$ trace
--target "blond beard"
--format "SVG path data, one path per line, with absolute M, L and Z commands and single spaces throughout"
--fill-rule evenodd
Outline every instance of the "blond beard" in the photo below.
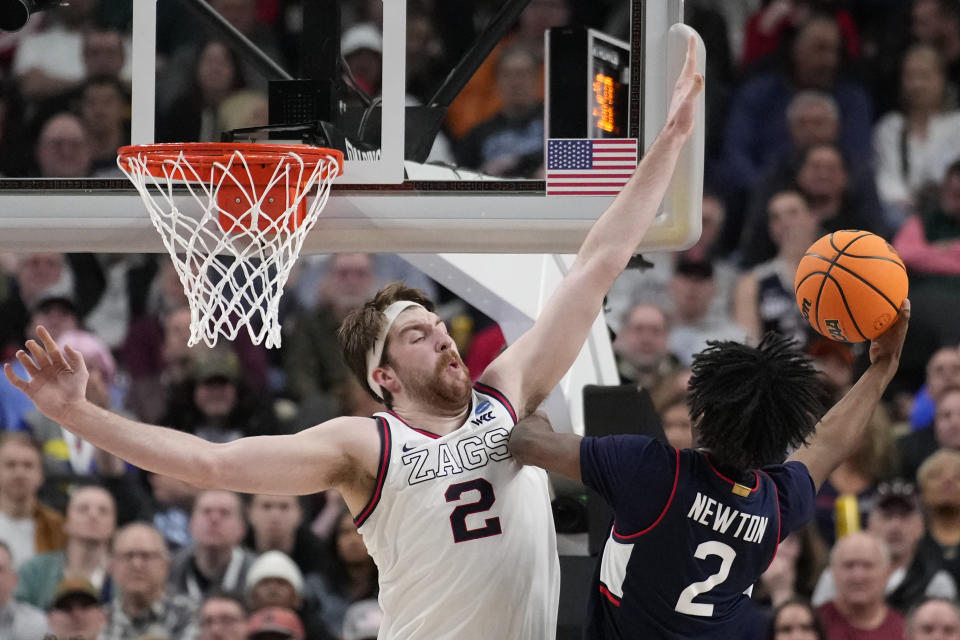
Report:
M 401 368 L 397 368 L 398 374 L 410 398 L 441 410 L 461 410 L 469 405 L 472 387 L 470 381 L 469 371 L 457 353 L 449 350 L 449 355 L 440 359 L 432 374 L 411 374 L 407 380 L 401 374 Z M 456 361 L 459 365 L 463 374 L 460 380 L 453 383 L 445 382 L 444 377 L 445 372 L 451 361 Z

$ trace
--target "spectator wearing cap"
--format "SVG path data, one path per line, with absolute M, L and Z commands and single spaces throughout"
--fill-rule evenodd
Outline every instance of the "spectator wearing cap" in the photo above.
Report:
M 250 616 L 247 626 L 247 640 L 306 640 L 307 637 L 302 623 L 294 611 L 279 607 L 269 607 L 256 612 Z
M 376 640 L 383 617 L 383 613 L 375 599 L 369 599 L 356 602 L 348 607 L 344 617 L 344 622 L 341 636 L 342 640 Z
M 935 411 L 933 424 L 902 437 L 898 443 L 901 461 L 901 475 L 912 480 L 923 461 L 939 449 L 943 448 L 960 451 L 960 386 L 951 385 L 939 391 L 935 405 Z
M 241 546 L 245 531 L 241 501 L 238 494 L 221 490 L 204 490 L 197 495 L 190 520 L 190 530 L 193 540 L 193 544 L 179 551 L 173 559 L 169 582 L 175 592 L 189 596 L 194 602 L 199 603 L 205 595 L 216 589 L 231 591 L 241 590 L 245 584 L 247 573 L 254 559 L 253 555 Z
M 118 531 L 114 541 L 110 574 L 118 590 L 107 608 L 107 623 L 98 640 L 133 640 L 142 635 L 157 629 L 178 640 L 196 640 L 199 632 L 195 622 L 197 603 L 185 596 L 168 592 L 166 587 L 170 564 L 169 554 L 161 534 L 151 525 L 139 522 L 125 526 Z
M 871 534 L 862 531 L 850 534 L 838 540 L 831 553 L 830 565 L 836 585 L 835 597 L 817 608 L 829 638 L 867 640 L 902 640 L 904 631 L 904 619 L 902 614 L 888 606 L 883 597 L 891 566 L 890 552 L 884 542 Z
M 309 604 L 304 596 L 304 578 L 299 568 L 287 555 L 279 551 L 267 551 L 259 556 L 251 566 L 246 579 L 246 590 L 249 609 L 254 612 L 270 607 L 281 607 L 297 612 L 311 640 L 321 640 L 331 637 L 318 613 L 324 604 L 313 599 Z
M 929 554 L 931 558 L 936 558 L 940 566 L 952 576 L 956 584 L 960 585 L 960 451 L 941 449 L 925 460 L 917 471 L 917 483 L 927 522 L 927 532 L 918 544 L 917 554 Z
M 36 441 L 25 433 L 13 432 L 0 435 L 0 531 L 12 555 L 14 568 L 18 568 L 37 553 L 62 549 L 66 541 L 63 531 L 63 516 L 41 503 L 37 495 L 43 482 L 42 451 Z
M 382 59 L 383 47 L 382 38 L 379 28 L 371 23 L 360 23 L 352 26 L 343 33 L 341 40 L 341 53 L 352 74 L 351 83 L 354 79 L 357 85 L 367 96 L 374 97 L 380 94 L 382 79 Z
M 0 638 L 7 640 L 35 640 L 42 637 L 47 630 L 47 623 L 42 611 L 28 604 L 18 602 L 13 599 L 13 593 L 18 581 L 17 573 L 14 568 L 10 549 L 4 541 L 0 540 Z
M 685 366 L 692 364 L 693 355 L 706 348 L 708 340 L 726 340 L 744 342 L 748 340 L 747 330 L 735 322 L 728 314 L 723 317 L 712 317 L 709 312 L 717 290 L 714 278 L 714 266 L 708 261 L 697 261 L 682 259 L 676 264 L 674 273 L 669 284 L 669 292 L 673 308 L 673 321 L 668 342 L 669 350 L 677 356 Z
M 230 348 L 219 347 L 214 349 L 202 349 L 191 353 L 187 379 L 172 389 L 166 415 L 161 419 L 161 423 L 196 435 L 211 442 L 227 442 L 250 435 L 272 435 L 280 432 L 279 424 L 270 404 L 251 389 L 245 380 L 238 356 Z
M 229 592 L 215 591 L 204 599 L 199 612 L 199 624 L 201 630 L 199 640 L 245 640 L 247 633 L 246 624 L 247 614 L 245 605 L 240 597 Z
M 106 616 L 98 589 L 89 582 L 80 578 L 66 578 L 57 585 L 48 611 L 47 618 L 50 630 L 58 639 L 81 640 L 97 640 L 100 632 L 106 622 Z
M 915 606 L 907 616 L 904 640 L 960 640 L 960 609 L 954 599 L 930 598 Z
M 874 509 L 870 514 L 867 523 L 867 532 L 874 535 L 885 543 L 890 553 L 891 571 L 885 588 L 886 600 L 889 605 L 904 613 L 926 597 L 954 598 L 957 594 L 957 588 L 951 576 L 941 568 L 938 559 L 927 553 L 917 554 L 918 544 L 926 531 L 916 489 L 912 483 L 896 480 L 879 484 L 877 489 Z M 831 569 L 827 568 L 822 573 L 813 596 L 813 604 L 819 605 L 834 598 L 836 594 L 836 587 Z
M 112 589 L 107 573 L 109 566 L 109 546 L 116 528 L 116 508 L 112 495 L 103 488 L 95 486 L 80 486 L 72 492 L 67 507 L 64 528 L 67 538 L 64 550 L 37 554 L 19 568 L 20 580 L 16 595 L 18 599 L 44 609 L 48 608 L 58 586 L 67 577 L 81 579 L 92 583 L 107 600 Z

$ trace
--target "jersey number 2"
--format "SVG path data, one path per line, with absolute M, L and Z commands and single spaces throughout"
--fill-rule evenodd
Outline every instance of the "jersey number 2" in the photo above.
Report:
M 474 529 L 468 529 L 466 522 L 467 516 L 489 510 L 495 502 L 495 496 L 493 487 L 486 479 L 478 478 L 470 481 L 450 485 L 445 492 L 446 502 L 453 502 L 458 501 L 463 493 L 476 490 L 479 494 L 479 500 L 457 506 L 450 515 L 450 520 L 454 539 L 456 543 L 502 534 L 500 519 L 496 517 L 486 519 L 482 527 Z
M 700 544 L 695 551 L 694 557 L 702 560 L 712 555 L 721 557 L 721 564 L 718 571 L 710 576 L 705 580 L 693 583 L 686 587 L 681 593 L 675 607 L 675 611 L 689 615 L 704 617 L 712 617 L 714 605 L 710 604 L 693 602 L 694 597 L 709 591 L 726 580 L 737 552 L 729 545 L 716 541 L 709 541 Z

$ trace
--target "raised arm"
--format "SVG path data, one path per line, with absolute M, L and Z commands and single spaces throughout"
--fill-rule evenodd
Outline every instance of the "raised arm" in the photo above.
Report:
M 26 343 L 29 353 L 19 350 L 17 357 L 29 375 L 29 381 L 16 376 L 9 364 L 4 366 L 5 374 L 12 384 L 29 396 L 42 413 L 93 444 L 143 469 L 177 478 L 199 487 L 213 487 L 243 492 L 279 494 L 307 494 L 349 483 L 358 470 L 366 469 L 375 473 L 378 439 L 372 420 L 360 418 L 339 418 L 294 435 L 250 437 L 225 444 L 214 444 L 180 431 L 133 421 L 103 409 L 87 401 L 85 395 L 88 373 L 80 353 L 68 346 L 62 352 L 45 328 L 37 327 L 43 345 L 31 340 Z M 365 438 L 377 443 L 366 447 Z M 366 460 L 368 450 L 374 457 Z
M 503 353 L 484 373 L 481 380 L 500 389 L 513 401 L 523 416 L 535 409 L 571 366 L 585 341 L 600 310 L 604 296 L 624 268 L 652 223 L 668 186 L 682 148 L 692 132 L 698 95 L 703 87 L 703 77 L 696 70 L 696 41 L 691 37 L 684 66 L 675 87 L 666 124 L 643 158 L 633 175 L 610 206 L 593 225 L 578 253 L 572 268 L 554 293 L 532 328 Z
M 850 453 L 861 440 L 866 426 L 878 404 L 885 389 L 896 373 L 910 318 L 910 301 L 904 300 L 897 322 L 881 336 L 871 342 L 870 353 L 871 365 L 847 394 L 823 416 L 809 445 L 799 448 L 788 460 L 804 462 L 818 491 L 829 475 Z

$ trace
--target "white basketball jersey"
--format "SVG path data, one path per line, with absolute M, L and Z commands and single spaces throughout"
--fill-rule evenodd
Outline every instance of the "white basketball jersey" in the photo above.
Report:
M 442 438 L 408 424 L 391 411 L 376 414 L 383 444 L 376 488 L 368 505 L 355 520 L 379 571 L 380 603 L 385 615 L 378 638 L 382 640 L 550 640 L 555 638 L 560 578 L 555 533 L 545 471 L 515 463 L 506 445 L 517 416 L 505 397 L 494 389 L 477 383 L 466 424 Z

